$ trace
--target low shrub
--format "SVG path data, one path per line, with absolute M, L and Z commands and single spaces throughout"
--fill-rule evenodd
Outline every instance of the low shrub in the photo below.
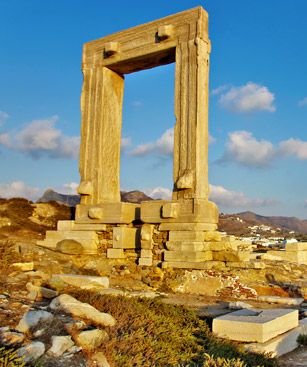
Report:
M 298 344 L 303 346 L 307 346 L 307 334 L 300 334 L 297 338 L 297 342 Z

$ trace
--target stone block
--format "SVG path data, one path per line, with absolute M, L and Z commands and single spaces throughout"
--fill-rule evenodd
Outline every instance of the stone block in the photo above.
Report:
M 174 268 L 189 269 L 204 270 L 219 269 L 217 270 L 223 269 L 225 268 L 225 264 L 224 262 L 212 261 L 202 262 L 182 261 L 164 261 L 162 264 L 162 268 Z
M 171 251 L 210 251 L 210 246 L 208 243 L 196 241 L 167 241 L 166 244 L 166 248 Z
M 307 251 L 289 251 L 275 250 L 271 250 L 266 253 L 267 257 L 273 256 L 275 259 L 279 259 L 279 260 L 291 262 L 301 264 L 307 264 Z
M 80 204 L 76 206 L 76 218 L 75 222 L 78 224 L 85 223 L 95 223 L 112 224 L 116 223 L 121 224 L 128 224 L 135 220 L 139 219 L 139 205 L 137 204 L 121 202 L 105 202 L 102 204 L 92 205 L 88 205 Z
M 159 226 L 159 230 L 162 231 L 213 231 L 217 228 L 217 224 L 205 223 L 161 223 Z
M 81 182 L 78 188 L 78 193 L 81 195 L 92 195 L 93 191 L 93 185 L 91 181 L 85 180 Z
M 218 317 L 213 320 L 213 332 L 220 337 L 232 340 L 244 342 L 256 342 L 263 343 L 298 326 L 298 310 L 280 309 L 244 309 L 222 316 Z
M 218 220 L 218 212 L 217 208 L 215 204 L 207 200 L 203 199 L 194 199 L 186 199 L 183 201 L 177 201 L 179 202 L 171 201 L 159 200 L 149 201 L 145 201 L 141 203 L 141 220 L 148 223 L 194 223 L 217 224 Z M 172 217 L 165 218 L 162 216 L 163 212 L 163 206 L 170 203 L 179 205 L 179 213 L 176 218 Z
M 170 261 L 191 262 L 196 262 L 207 261 L 212 260 L 212 252 L 210 251 L 165 251 L 164 254 L 164 261 Z
M 297 306 L 301 305 L 304 301 L 304 298 L 294 298 L 288 297 L 270 296 L 258 296 L 258 301 L 263 302 L 280 304 L 287 305 Z
M 124 253 L 123 249 L 115 249 L 111 248 L 113 249 L 107 249 L 107 258 L 114 259 L 125 259 L 126 257 Z
M 83 252 L 83 247 L 81 243 L 75 240 L 69 239 L 65 239 L 65 240 L 58 241 L 56 245 L 56 250 L 59 252 L 66 254 L 82 254 Z
M 153 265 L 153 261 L 152 258 L 139 258 L 138 260 L 138 264 L 141 266 L 151 266 Z
M 249 261 L 250 259 L 250 252 L 248 251 L 222 251 L 216 252 L 218 251 L 212 251 L 213 260 L 220 261 L 232 262 L 236 262 Z
M 109 277 L 91 276 L 82 275 L 68 274 L 56 274 L 52 276 L 51 281 L 50 281 L 52 286 L 52 284 L 57 284 L 61 282 L 65 284 L 77 287 L 82 289 L 103 288 L 108 288 L 109 286 Z
M 169 234 L 169 241 L 199 241 L 203 242 L 204 240 L 204 231 L 170 231 Z
M 11 266 L 13 269 L 24 272 L 31 271 L 34 269 L 34 263 L 32 262 L 24 262 L 22 263 L 13 263 Z
M 285 248 L 287 252 L 296 251 L 307 251 L 307 242 L 297 242 L 293 243 L 287 243 L 285 247 Z
M 204 241 L 221 241 L 222 239 L 222 234 L 220 232 L 216 231 L 206 231 L 204 234 Z
M 264 343 L 258 343 L 246 344 L 245 347 L 248 351 L 260 353 L 270 353 L 274 357 L 278 357 L 282 355 L 286 354 L 294 350 L 298 347 L 297 338 L 300 334 L 306 334 L 307 326 L 307 317 L 299 322 L 299 326 L 287 332 L 277 336 L 274 338 Z
M 141 258 L 152 258 L 153 255 L 151 250 L 145 249 L 141 249 Z
M 153 247 L 153 234 L 154 226 L 149 224 L 143 224 L 141 228 L 141 248 L 146 249 L 152 249 Z
M 74 222 L 73 220 L 59 220 L 57 223 L 57 230 L 60 231 L 68 231 L 73 230 Z
M 228 262 L 226 263 L 227 267 L 232 268 L 251 269 L 265 269 L 266 267 L 265 263 L 260 261 L 248 261 L 244 262 Z
M 113 248 L 116 249 L 131 249 L 140 248 L 140 232 L 137 228 L 119 227 L 113 227 Z
M 162 207 L 162 217 L 165 218 L 177 218 L 179 213 L 179 207 L 180 209 L 179 203 L 175 203 L 169 202 L 170 203 L 165 203 Z

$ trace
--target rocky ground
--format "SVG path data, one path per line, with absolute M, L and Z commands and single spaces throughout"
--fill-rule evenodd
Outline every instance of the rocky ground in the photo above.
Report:
M 14 345 L 28 361 L 39 356 L 42 366 L 108 366 L 107 356 L 101 352 L 96 353 L 93 347 L 103 343 L 107 339 L 110 325 L 114 322 L 112 315 L 101 315 L 100 311 L 96 311 L 85 306 L 83 314 L 75 315 L 73 310 L 76 300 L 71 299 L 69 295 L 76 289 L 90 288 L 96 292 L 107 295 L 112 294 L 133 297 L 159 297 L 166 303 L 186 306 L 197 311 L 199 315 L 209 321 L 212 317 L 229 311 L 229 307 L 237 307 L 231 302 L 242 301 L 257 307 L 292 307 L 300 309 L 300 317 L 307 317 L 307 303 L 293 305 L 273 303 L 266 296 L 277 296 L 283 299 L 292 298 L 307 298 L 307 267 L 281 262 L 266 261 L 264 267 L 260 269 L 224 268 L 220 265 L 203 271 L 164 269 L 138 266 L 131 260 L 129 264 L 119 260 L 109 260 L 88 255 L 66 255 L 36 246 L 36 240 L 43 238 L 45 231 L 54 228 L 58 219 L 69 219 L 72 214 L 69 208 L 55 204 L 32 204 L 23 199 L 0 200 L 0 321 L 2 344 Z M 280 359 L 280 366 L 305 366 L 307 350 L 305 346 Z M 83 280 L 82 276 L 100 277 Z

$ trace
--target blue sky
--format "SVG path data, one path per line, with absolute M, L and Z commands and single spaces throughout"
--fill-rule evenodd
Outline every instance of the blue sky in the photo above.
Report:
M 224 212 L 251 210 L 264 215 L 286 215 L 307 218 L 307 4 L 304 0 L 259 0 L 157 1 L 49 0 L 0 0 L 0 163 L 1 167 L 0 196 L 26 196 L 34 200 L 47 188 L 51 187 L 61 192 L 72 193 L 79 181 L 78 164 L 78 151 L 80 126 L 81 60 L 83 43 L 137 25 L 200 5 L 209 12 L 209 33 L 212 44 L 210 80 L 210 101 L 209 114 L 211 142 L 209 149 L 209 179 L 211 186 L 211 197 Z M 167 197 L 172 187 L 172 152 L 174 117 L 174 64 L 126 76 L 123 112 L 123 143 L 121 165 L 121 187 L 126 190 L 139 189 L 155 197 Z

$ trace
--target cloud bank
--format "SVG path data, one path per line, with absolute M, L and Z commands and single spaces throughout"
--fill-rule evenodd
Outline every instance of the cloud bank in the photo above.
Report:
M 276 200 L 272 199 L 250 198 L 246 196 L 243 192 L 238 192 L 229 190 L 222 186 L 210 185 L 210 199 L 217 204 L 221 206 L 228 207 L 243 208 L 260 207 L 264 207 L 271 206 L 276 204 Z
M 268 166 L 274 159 L 280 158 L 292 157 L 301 160 L 307 160 L 307 141 L 292 138 L 280 142 L 274 146 L 270 141 L 264 140 L 257 140 L 251 132 L 246 131 L 235 131 L 228 134 L 228 138 L 226 142 L 224 154 L 217 162 L 222 164 L 229 163 L 236 163 L 246 167 L 255 168 L 260 168 Z
M 5 198 L 21 197 L 26 198 L 32 200 L 36 200 L 39 196 L 41 191 L 37 188 L 26 185 L 23 181 L 12 181 L 14 182 L 6 183 L 0 183 L 0 197 Z
M 212 92 L 213 95 L 219 95 L 219 105 L 224 108 L 232 112 L 239 113 L 247 113 L 259 111 L 264 111 L 273 112 L 277 109 L 274 105 L 275 96 L 267 87 L 252 82 L 248 82 L 247 84 L 240 86 L 222 86 L 215 89 Z

